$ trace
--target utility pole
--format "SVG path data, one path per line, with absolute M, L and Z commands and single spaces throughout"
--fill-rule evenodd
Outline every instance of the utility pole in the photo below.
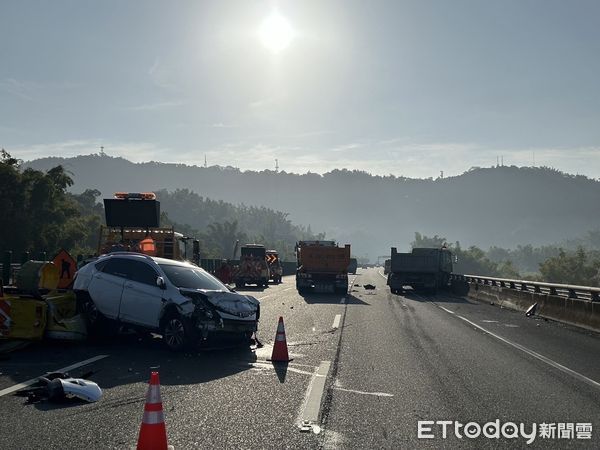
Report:
M 100 146 L 100 156 L 105 156 L 104 150 L 104 146 Z
M 275 169 L 275 170 L 277 173 L 279 169 L 278 160 L 279 159 L 275 159 L 276 164 Z
M 503 158 L 503 156 L 501 156 L 501 166 L 504 167 Z
M 205 153 L 204 160 L 204 168 L 207 168 L 207 158 Z

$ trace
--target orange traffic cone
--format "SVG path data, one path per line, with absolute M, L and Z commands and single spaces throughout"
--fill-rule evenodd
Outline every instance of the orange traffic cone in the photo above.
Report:
M 279 317 L 279 319 L 276 336 L 271 358 L 267 361 L 278 362 L 288 362 L 293 360 L 289 358 L 286 338 L 283 317 Z
M 159 375 L 157 371 L 152 371 L 147 393 L 145 407 L 137 445 L 137 450 L 168 450 L 166 431 L 162 406 L 160 391 Z

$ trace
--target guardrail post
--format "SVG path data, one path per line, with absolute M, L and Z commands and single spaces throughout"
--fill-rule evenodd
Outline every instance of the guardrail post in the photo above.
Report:
M 550 289 L 550 295 L 557 296 L 558 294 L 558 293 L 555 287 L 553 286 L 552 286 L 548 289 Z
M 492 286 L 497 286 L 497 284 L 496 280 L 492 280 L 491 283 Z
M 540 293 L 542 292 L 539 286 L 538 285 L 534 285 L 534 292 L 536 293 Z
M 577 295 L 576 291 L 573 289 L 569 289 L 568 294 L 568 298 L 578 299 Z
M 483 282 L 484 285 L 489 285 L 489 281 L 488 279 L 484 279 Z
M 599 292 L 591 292 L 591 301 L 594 302 L 600 301 L 600 297 L 598 293 Z
M 516 286 L 514 282 L 512 280 L 510 283 L 510 289 L 516 289 Z
M 526 283 L 521 283 L 521 288 L 520 286 L 521 291 L 528 291 L 528 287 Z
M 500 281 L 500 287 L 504 288 L 506 287 L 506 283 L 504 281 Z
M 11 283 L 11 278 L 10 280 L 11 275 L 12 253 L 12 251 L 5 251 L 3 261 L 3 265 L 2 278 L 4 282 L 8 285 L 12 284 Z

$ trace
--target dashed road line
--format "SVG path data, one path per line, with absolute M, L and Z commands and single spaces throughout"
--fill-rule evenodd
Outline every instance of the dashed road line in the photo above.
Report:
M 334 319 L 333 326 L 332 324 L 332 329 L 336 329 L 339 328 L 341 318 L 341 314 L 337 314 Z
M 347 392 L 364 395 L 370 395 L 380 397 L 393 397 L 394 395 L 389 393 L 377 392 L 369 392 L 357 390 L 343 388 L 339 386 L 334 386 L 333 389 L 341 391 Z
M 110 355 L 98 355 L 98 356 L 76 363 L 66 367 L 54 370 L 54 372 L 66 372 L 92 363 L 108 357 Z M 0 397 L 30 386 L 38 382 L 38 378 L 34 378 L 15 385 L 11 387 L 4 389 L 0 391 Z

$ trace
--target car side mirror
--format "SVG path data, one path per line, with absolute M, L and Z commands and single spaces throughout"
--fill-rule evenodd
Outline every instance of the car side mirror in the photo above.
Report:
M 166 289 L 166 284 L 164 278 L 159 276 L 158 278 L 157 276 L 156 282 L 157 286 L 161 289 Z

